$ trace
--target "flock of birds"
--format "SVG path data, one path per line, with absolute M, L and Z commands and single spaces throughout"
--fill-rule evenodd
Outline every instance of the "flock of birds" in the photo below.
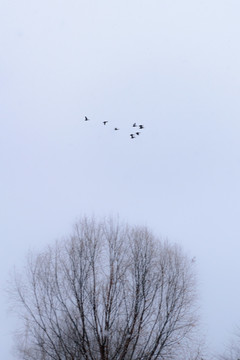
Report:
M 139 136 L 141 132 L 137 129 L 143 130 L 141 129 L 144 129 L 144 125 L 140 124 L 141 125 L 137 125 L 136 123 L 133 123 L 132 127 L 135 128 L 137 128 L 136 131 L 130 134 L 130 138 L 133 139 L 137 137 L 135 136 Z M 103 125 L 106 126 L 108 123 L 108 121 L 103 121 Z M 89 121 L 90 120 L 86 115 L 85 117 L 85 121 Z M 115 127 L 114 126 L 114 131 L 116 131 L 120 130 L 119 128 Z

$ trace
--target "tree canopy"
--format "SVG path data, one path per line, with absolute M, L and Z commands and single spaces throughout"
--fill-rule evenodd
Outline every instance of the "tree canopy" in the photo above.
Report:
M 197 322 L 196 303 L 196 288 L 194 264 L 183 252 L 180 247 L 157 239 L 146 227 L 134 227 L 109 219 L 100 222 L 94 219 L 82 218 L 75 224 L 72 234 L 50 246 L 41 253 L 29 255 L 25 269 L 15 275 L 13 294 L 15 302 L 23 319 L 23 330 L 19 333 L 17 353 L 19 358 L 26 360 L 34 359 L 55 360 L 137 360 L 198 358 L 199 352 L 194 348 L 193 341 Z

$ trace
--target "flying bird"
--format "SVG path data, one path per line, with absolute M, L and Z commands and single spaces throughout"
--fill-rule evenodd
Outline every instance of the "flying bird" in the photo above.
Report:
M 87 118 L 87 117 L 86 115 L 85 117 L 85 121 L 89 121 L 91 119 Z
M 143 125 L 139 125 L 139 128 L 142 129 L 145 127 Z
M 140 135 L 140 132 L 136 132 L 136 135 Z
M 134 139 L 135 137 L 135 135 L 134 134 L 130 134 L 131 139 Z
M 137 124 L 135 123 L 134 122 L 133 127 L 137 127 Z
M 103 121 L 103 123 L 105 126 L 108 122 L 109 121 Z
M 116 131 L 120 129 L 115 127 L 114 130 Z

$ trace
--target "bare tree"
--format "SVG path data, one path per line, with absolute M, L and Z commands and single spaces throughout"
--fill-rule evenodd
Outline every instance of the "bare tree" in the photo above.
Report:
M 236 328 L 233 339 L 229 343 L 224 353 L 217 356 L 216 357 L 217 359 L 222 360 L 240 360 L 240 328 Z
M 84 218 L 75 225 L 72 235 L 68 238 L 57 242 L 40 254 L 29 256 L 24 274 L 15 274 L 13 295 L 16 304 L 20 306 L 20 313 L 23 319 L 23 330 L 19 336 L 18 357 L 25 360 L 121 360 L 186 359 L 186 349 L 191 348 L 192 354 L 188 358 L 197 359 L 200 353 L 193 353 L 193 337 L 197 320 L 195 302 L 195 277 L 193 269 L 194 265 L 179 247 L 157 239 L 145 228 L 128 226 L 112 220 L 97 222 L 93 219 Z

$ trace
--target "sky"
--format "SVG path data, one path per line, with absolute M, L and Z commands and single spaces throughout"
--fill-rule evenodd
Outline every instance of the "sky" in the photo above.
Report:
M 9 302 L 5 292 L 13 267 L 21 267 L 29 249 L 40 250 L 57 239 L 69 234 L 75 221 L 83 215 L 98 217 L 116 215 L 132 225 L 146 225 L 158 236 L 180 244 L 189 256 L 196 256 L 201 322 L 201 328 L 206 337 L 210 353 L 221 352 L 231 337 L 235 326 L 240 324 L 239 302 L 240 244 L 240 145 L 239 96 L 240 92 L 239 1 L 224 0 L 114 0 L 45 0 L 39 1 L 2 0 L 0 7 L 0 202 L 0 249 L 1 253 L 0 272 L 0 359 L 12 359 L 12 337 L 17 321 L 9 311 Z M 137 139 L 129 139 L 133 122 L 145 125 Z M 91 120 L 85 123 L 84 116 L 88 116 Z

